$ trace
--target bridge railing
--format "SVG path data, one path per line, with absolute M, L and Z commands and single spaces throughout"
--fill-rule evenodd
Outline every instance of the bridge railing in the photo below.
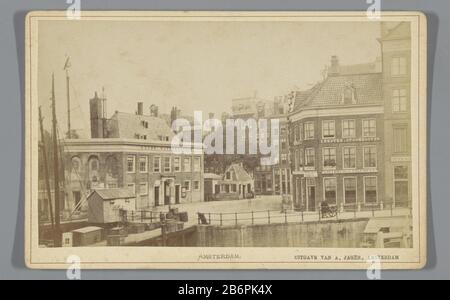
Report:
M 313 221 L 340 220 L 345 220 L 361 218 L 399 216 L 412 215 L 410 202 L 398 203 L 395 204 L 391 203 L 385 204 L 381 203 L 367 204 L 359 203 L 340 205 L 327 205 L 326 209 L 320 206 L 315 207 L 314 211 L 298 210 L 288 210 L 284 209 L 278 210 L 260 210 L 240 212 L 197 212 L 198 224 L 207 224 L 223 226 L 234 225 L 251 225 L 260 224 L 304 222 Z

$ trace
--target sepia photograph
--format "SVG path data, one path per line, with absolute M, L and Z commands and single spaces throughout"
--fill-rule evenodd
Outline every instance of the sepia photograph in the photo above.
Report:
M 65 11 L 29 12 L 26 22 L 26 70 L 25 237 L 27 266 L 33 268 L 65 268 L 68 256 L 77 255 L 85 268 L 244 268 L 249 269 L 366 268 L 373 259 L 384 268 L 421 268 L 426 263 L 426 146 L 426 18 L 419 12 L 383 12 L 381 17 L 372 20 L 363 12 L 117 12 L 84 11 L 78 19 L 68 19 Z

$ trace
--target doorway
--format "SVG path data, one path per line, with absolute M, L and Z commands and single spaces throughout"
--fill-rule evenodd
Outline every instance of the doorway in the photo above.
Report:
M 164 181 L 164 205 L 170 205 L 170 195 L 171 197 L 170 189 L 170 185 L 169 181 Z
M 160 187 L 159 186 L 155 186 L 154 188 L 154 192 L 155 206 L 159 206 L 160 205 L 159 202 Z
M 307 192 L 308 202 L 308 210 L 311 211 L 315 211 L 315 186 L 308 186 Z
M 178 204 L 180 203 L 180 185 L 175 185 L 175 203 Z
M 77 210 L 78 212 L 80 210 L 80 206 L 79 208 L 78 206 L 81 200 L 81 192 L 79 191 L 73 191 L 73 195 L 75 206 L 76 208 L 77 206 Z

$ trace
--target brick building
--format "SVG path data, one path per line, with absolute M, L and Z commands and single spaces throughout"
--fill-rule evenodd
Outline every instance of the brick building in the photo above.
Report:
M 173 133 L 165 120 L 154 115 L 143 115 L 142 103 L 138 103 L 138 108 L 136 114 L 116 112 L 110 119 L 106 119 L 104 113 L 105 100 L 96 96 L 90 100 L 91 118 L 91 139 L 65 139 L 64 144 L 64 159 L 66 183 L 66 207 L 73 208 L 84 201 L 89 192 L 95 189 L 116 188 L 129 188 L 136 196 L 136 209 L 140 209 L 172 204 L 196 202 L 203 200 L 203 157 L 201 149 L 192 149 L 192 154 L 174 154 L 171 148 L 171 140 Z
M 384 185 L 384 129 L 382 75 L 377 64 L 349 66 L 340 66 L 337 57 L 332 57 L 327 77 L 308 91 L 296 93 L 294 111 L 289 115 L 290 149 L 294 208 L 311 211 L 316 210 L 321 201 L 325 201 L 330 205 L 336 205 L 341 210 L 351 210 L 383 205 Z
M 290 180 L 291 174 L 289 156 L 288 123 L 287 124 L 288 102 L 288 96 L 281 96 L 277 97 L 272 101 L 265 100 L 260 98 L 258 98 L 256 94 L 252 97 L 232 99 L 232 114 L 231 118 L 246 120 L 250 118 L 257 120 L 264 118 L 269 120 L 274 119 L 279 119 L 279 139 L 280 137 L 278 163 L 274 165 L 258 165 L 254 168 L 253 173 L 255 181 L 255 192 L 257 195 L 290 194 L 291 192 Z M 270 122 L 268 123 L 269 133 L 268 139 L 270 140 Z M 259 160 L 260 155 L 256 155 Z
M 385 133 L 384 133 L 386 141 L 384 150 L 385 154 L 385 197 L 387 202 L 392 202 L 394 206 L 408 206 L 411 202 L 411 117 L 410 94 L 411 68 L 410 69 L 411 51 L 410 28 L 408 21 L 399 23 L 382 23 L 381 28 L 381 36 L 380 41 L 383 58 L 383 95 L 385 107 L 384 112 Z

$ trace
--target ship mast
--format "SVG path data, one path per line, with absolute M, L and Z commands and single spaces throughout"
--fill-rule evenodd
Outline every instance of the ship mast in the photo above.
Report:
M 69 57 L 67 57 L 63 70 L 67 71 L 66 72 L 66 84 L 67 104 L 67 128 L 68 126 L 67 137 L 69 139 L 71 139 L 71 121 L 70 110 L 71 112 L 70 106 L 71 108 L 70 101 L 70 92 L 69 85 L 70 83 L 69 72 L 68 72 L 71 65 L 70 62 Z
M 58 147 L 58 143 L 57 128 L 55 95 L 54 80 L 54 74 L 52 74 L 52 123 L 53 143 L 54 175 L 55 200 L 55 217 L 54 240 L 54 247 L 60 247 L 62 242 L 61 240 L 60 221 L 60 197 L 59 174 L 59 168 Z
M 39 119 L 41 136 L 42 144 L 42 151 L 44 167 L 44 171 L 46 190 L 49 203 L 50 218 L 51 222 L 52 230 L 54 230 L 54 224 L 53 209 L 51 191 L 49 179 L 49 175 L 47 157 L 47 153 L 46 149 L 44 133 L 43 126 L 43 120 L 41 111 L 41 107 L 39 107 Z

